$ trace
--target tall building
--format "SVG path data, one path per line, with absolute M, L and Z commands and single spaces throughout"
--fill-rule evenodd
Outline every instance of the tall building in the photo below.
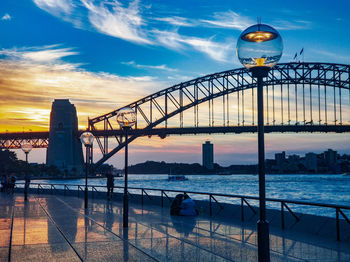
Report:
M 337 151 L 331 150 L 333 149 L 328 149 L 328 150 L 324 152 L 324 157 L 326 162 L 328 166 L 334 166 L 337 162 Z
M 209 169 L 213 169 L 214 167 L 214 157 L 213 148 L 213 144 L 210 143 L 210 141 L 206 141 L 203 145 L 202 143 L 202 165 L 207 168 Z
M 307 153 L 306 155 L 305 153 L 305 158 L 304 162 L 305 166 L 306 167 L 308 171 L 312 171 L 317 172 L 317 154 L 313 153 Z
M 276 167 L 278 172 L 281 173 L 284 171 L 284 167 L 286 159 L 286 155 L 284 150 L 282 153 L 276 153 L 275 156 Z
M 82 173 L 83 169 L 83 160 L 82 145 L 78 137 L 78 120 L 75 106 L 70 103 L 68 99 L 55 99 L 52 106 L 50 117 L 49 145 L 47 151 L 47 157 L 46 161 L 48 165 L 55 165 L 63 172 L 68 174 L 75 175 Z

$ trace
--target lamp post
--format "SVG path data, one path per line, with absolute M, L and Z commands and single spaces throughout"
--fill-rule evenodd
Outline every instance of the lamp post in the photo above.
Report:
M 92 147 L 94 139 L 94 135 L 90 132 L 83 132 L 80 137 L 81 143 L 85 145 L 86 151 L 85 173 L 85 181 L 84 200 L 84 208 L 87 209 L 88 207 L 88 182 L 87 184 L 88 178 L 89 166 L 90 150 Z
M 128 227 L 128 197 L 127 193 L 128 179 L 128 130 L 135 124 L 137 120 L 135 111 L 133 109 L 129 108 L 124 108 L 120 110 L 119 110 L 117 114 L 117 121 L 120 126 L 124 130 L 125 134 L 125 163 L 124 180 L 124 184 L 123 205 L 123 227 L 126 228 Z
M 26 161 L 27 167 L 25 173 L 25 177 L 24 194 L 24 199 L 27 200 L 28 190 L 29 185 L 28 172 L 28 155 L 31 150 L 32 150 L 32 145 L 28 142 L 24 142 L 26 143 L 21 144 L 21 148 L 23 152 L 24 152 L 26 157 Z
M 270 261 L 269 246 L 269 225 L 266 219 L 265 174 L 265 159 L 264 136 L 264 121 L 263 98 L 263 78 L 268 76 L 270 70 L 280 59 L 282 55 L 283 47 L 282 39 L 279 33 L 272 27 L 261 23 L 249 27 L 242 32 L 237 42 L 237 54 L 240 61 L 252 74 L 253 78 L 257 79 L 258 118 L 258 159 L 259 181 L 259 219 L 257 222 L 258 244 L 258 262 L 266 262 Z

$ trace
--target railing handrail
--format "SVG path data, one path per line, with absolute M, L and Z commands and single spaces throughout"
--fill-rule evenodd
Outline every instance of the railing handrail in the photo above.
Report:
M 151 188 L 133 187 L 128 187 L 128 189 L 139 190 L 158 191 L 180 193 L 184 193 L 202 195 L 208 195 L 223 197 L 227 197 L 243 199 L 259 200 L 259 197 L 252 196 L 248 196 L 233 194 L 211 193 L 182 190 L 166 189 Z M 322 207 L 331 208 L 337 208 L 350 210 L 350 206 L 341 205 L 335 204 L 328 204 L 302 201 L 298 200 L 292 200 L 273 198 L 266 198 L 266 201 L 271 202 L 285 203 L 302 205 Z M 71 184 L 49 183 L 31 183 L 32 185 L 36 185 L 41 187 L 41 185 L 45 185 L 49 186 L 53 185 L 60 186 L 68 186 L 85 187 L 81 184 Z M 106 186 L 100 185 L 88 185 L 88 187 L 102 188 L 106 188 Z M 122 186 L 114 186 L 114 188 L 125 188 Z M 25 184 L 23 183 L 16 183 L 19 184 Z

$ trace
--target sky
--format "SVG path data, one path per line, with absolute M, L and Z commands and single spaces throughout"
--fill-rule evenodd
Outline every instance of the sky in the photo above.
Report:
M 121 107 L 145 96 L 178 83 L 208 74 L 241 67 L 236 55 L 236 42 L 241 32 L 247 27 L 256 23 L 257 17 L 261 17 L 263 23 L 269 24 L 278 30 L 283 38 L 284 52 L 280 62 L 291 62 L 296 52 L 304 48 L 303 60 L 307 62 L 329 62 L 349 64 L 350 58 L 350 20 L 348 14 L 350 1 L 260 1 L 256 0 L 236 1 L 181 0 L 175 1 L 159 0 L 155 1 L 137 0 L 133 1 L 101 0 L 1 0 L 0 11 L 0 132 L 48 130 L 51 103 L 58 98 L 68 98 L 77 107 L 80 130 L 86 127 L 88 117 L 95 117 Z M 201 145 L 206 139 L 214 142 L 215 162 L 223 165 L 257 162 L 257 139 L 255 134 L 225 135 L 173 136 L 165 139 L 153 138 L 139 138 L 130 145 L 130 163 L 136 163 L 151 160 L 173 162 L 201 162 Z M 266 139 L 267 157 L 272 157 L 274 153 L 284 150 L 289 154 L 303 154 L 310 151 L 319 152 L 332 148 L 342 153 L 350 153 L 349 134 L 267 134 Z M 30 156 L 32 162 L 45 162 L 45 149 L 35 149 Z M 117 154 L 109 162 L 119 166 L 122 162 L 122 154 Z M 96 148 L 95 159 L 100 157 Z M 23 159 L 24 155 L 18 152 L 18 156 Z

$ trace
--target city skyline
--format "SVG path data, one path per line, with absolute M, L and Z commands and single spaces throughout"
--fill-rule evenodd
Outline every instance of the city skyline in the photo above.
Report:
M 346 10 L 350 7 L 348 2 L 337 5 L 329 3 L 318 4 L 314 1 L 298 1 L 291 3 L 249 1 L 238 1 L 234 6 L 228 1 L 217 3 L 198 1 L 187 2 L 179 1 L 175 3 L 160 1 L 98 1 L 82 0 L 78 1 L 62 0 L 57 1 L 39 0 L 21 2 L 5 0 L 0 11 L 0 29 L 4 37 L 0 44 L 1 109 L 0 116 L 0 132 L 11 131 L 48 130 L 51 104 L 55 98 L 68 98 L 77 107 L 80 129 L 86 128 L 87 117 L 96 117 L 174 84 L 212 73 L 241 67 L 235 53 L 236 40 L 243 29 L 255 23 L 257 15 L 262 17 L 262 22 L 272 25 L 279 30 L 284 40 L 284 53 L 280 62 L 290 62 L 298 54 L 297 60 L 317 62 L 330 62 L 348 64 L 350 59 L 349 36 L 344 34 L 349 26 Z M 130 163 L 141 162 L 147 158 L 154 160 L 200 162 L 201 144 L 209 138 L 215 145 L 215 158 L 220 164 L 256 162 L 256 134 L 227 135 L 175 136 L 162 140 L 158 138 L 140 138 L 130 145 Z M 347 134 L 327 134 L 326 142 L 323 134 L 266 134 L 267 158 L 275 152 L 284 150 L 299 153 L 310 151 L 321 152 L 331 147 L 341 153 L 350 153 Z M 30 159 L 36 162 L 45 162 L 45 151 L 41 149 L 32 151 Z M 119 154 L 110 161 L 120 167 L 123 159 Z M 24 157 L 18 152 L 19 158 Z

